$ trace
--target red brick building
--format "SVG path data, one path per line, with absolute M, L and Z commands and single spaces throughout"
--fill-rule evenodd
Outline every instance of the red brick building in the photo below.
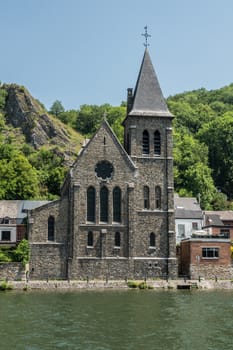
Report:
M 230 239 L 221 238 L 220 236 L 211 237 L 199 236 L 201 237 L 187 239 L 181 242 L 180 253 L 180 264 L 181 266 L 180 271 L 181 275 L 187 276 L 191 279 L 205 278 L 208 279 L 215 278 L 228 279 L 232 279 L 231 253 L 230 249 L 231 245 Z

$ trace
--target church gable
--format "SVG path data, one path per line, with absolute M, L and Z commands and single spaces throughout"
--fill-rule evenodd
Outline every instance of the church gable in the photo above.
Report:
M 109 179 L 117 181 L 123 176 L 127 182 L 127 177 L 132 178 L 132 173 L 133 175 L 136 169 L 134 164 L 119 142 L 109 125 L 105 120 L 101 126 L 89 142 L 82 149 L 73 167 L 73 179 L 77 182 L 89 182 L 98 179 L 109 180 Z M 104 174 L 100 172 L 107 172 Z

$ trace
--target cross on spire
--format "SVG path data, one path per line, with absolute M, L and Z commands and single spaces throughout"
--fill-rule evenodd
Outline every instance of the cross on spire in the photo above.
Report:
M 145 29 L 145 33 L 141 34 L 141 35 L 145 37 L 145 43 L 142 44 L 147 48 L 149 45 L 148 41 L 148 37 L 150 37 L 152 36 L 148 34 L 147 29 L 147 25 L 143 28 Z

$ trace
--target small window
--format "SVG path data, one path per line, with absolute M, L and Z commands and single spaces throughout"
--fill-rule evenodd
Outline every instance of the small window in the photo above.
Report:
M 121 243 L 121 239 L 120 232 L 116 232 L 115 235 L 115 247 L 120 247 Z
M 218 259 L 219 257 L 219 248 L 205 247 L 206 248 L 202 248 L 202 258 L 211 259 Z
M 103 222 L 108 222 L 108 190 L 106 186 L 103 186 L 100 191 L 100 221 Z
M 92 247 L 93 247 L 93 232 L 91 231 L 89 231 L 87 237 L 87 246 Z
M 149 193 L 149 188 L 148 186 L 144 186 L 143 190 L 144 204 L 144 209 L 148 209 L 150 208 Z
M 155 235 L 152 231 L 152 233 L 150 233 L 150 247 L 155 247 Z
M 184 238 L 185 236 L 185 225 L 183 224 L 178 224 L 178 235 L 180 238 Z
M 155 208 L 157 209 L 161 209 L 161 188 L 158 186 L 156 186 L 155 189 Z
M 6 216 L 3 220 L 3 224 L 10 224 L 10 219 L 7 217 Z
M 149 134 L 147 130 L 144 130 L 143 132 L 142 147 L 142 153 L 145 154 L 149 154 L 150 150 L 149 143 Z
M 224 238 L 230 238 L 230 230 L 228 229 L 220 229 L 220 236 Z
M 154 133 L 154 154 L 156 155 L 160 155 L 161 153 L 161 146 L 160 133 L 157 129 Z
M 11 241 L 11 231 L 2 231 L 1 240 L 4 241 Z
M 53 216 L 50 216 L 48 219 L 48 241 L 54 241 L 55 235 L 54 236 L 55 226 L 55 220 Z
M 192 222 L 192 230 L 198 230 L 198 223 L 196 222 Z

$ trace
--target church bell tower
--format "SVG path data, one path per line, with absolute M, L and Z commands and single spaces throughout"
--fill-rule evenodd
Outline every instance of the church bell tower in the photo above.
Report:
M 127 115 L 123 123 L 124 127 L 124 146 L 126 151 L 138 169 L 138 173 L 134 185 L 134 195 L 132 196 L 134 215 L 134 227 L 132 228 L 130 217 L 129 220 L 129 233 L 132 256 L 138 267 L 147 271 L 146 274 L 165 276 L 176 277 L 176 258 L 175 235 L 174 211 L 173 162 L 172 120 L 173 116 L 168 109 L 159 84 L 154 68 L 152 64 L 147 45 L 146 46 L 135 89 L 129 88 L 127 98 Z M 141 263 L 143 266 L 139 267 Z

